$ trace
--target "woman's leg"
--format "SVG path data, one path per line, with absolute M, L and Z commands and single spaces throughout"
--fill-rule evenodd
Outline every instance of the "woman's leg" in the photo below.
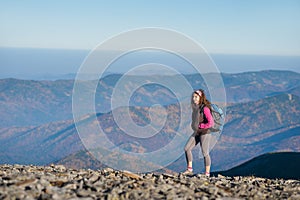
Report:
M 199 142 L 199 140 L 197 135 L 198 134 L 194 132 L 192 136 L 190 136 L 190 137 L 186 144 L 184 149 L 186 157 L 186 160 L 188 168 L 192 169 L 192 160 L 193 162 L 192 150 Z
M 210 173 L 211 159 L 209 153 L 209 147 L 211 138 L 211 134 L 205 134 L 200 136 L 200 143 L 202 152 L 204 159 L 205 172 L 208 173 Z

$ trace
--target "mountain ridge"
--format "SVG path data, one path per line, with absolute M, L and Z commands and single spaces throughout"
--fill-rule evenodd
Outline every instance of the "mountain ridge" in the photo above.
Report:
M 257 129 L 249 129 L 253 124 L 243 122 L 237 120 L 239 115 L 249 109 L 249 102 L 227 107 L 227 123 L 219 140 L 211 153 L 213 164 L 213 169 L 227 169 L 237 165 L 244 161 L 263 153 L 267 151 L 274 151 L 287 150 L 300 152 L 299 148 L 300 136 L 298 131 L 300 115 L 299 110 L 290 113 L 293 120 L 289 121 L 294 124 L 291 128 L 291 123 L 283 121 L 284 128 L 276 123 L 272 123 L 268 125 L 269 129 L 260 129 L 266 132 L 260 133 L 262 137 L 247 138 L 252 134 L 256 134 Z M 0 154 L 2 163 L 45 164 L 52 162 L 56 162 L 70 155 L 85 149 L 81 142 L 72 120 L 66 121 L 55 122 L 35 127 L 5 128 L 0 128 Z M 134 144 L 129 143 L 128 137 L 122 135 L 113 123 L 112 113 L 98 114 L 96 119 L 105 124 L 104 128 L 106 133 L 110 135 L 110 139 L 130 151 L 139 151 L 144 148 L 146 151 L 152 149 L 157 149 L 166 142 L 172 139 L 172 129 L 176 128 L 172 119 L 176 119 L 176 106 L 169 107 L 169 112 L 175 116 L 169 118 L 170 121 L 166 123 L 165 132 L 152 141 L 150 140 L 133 140 Z M 295 101 L 290 105 L 286 102 L 290 102 L 288 94 L 283 94 L 271 97 L 264 101 L 280 102 L 280 106 L 278 112 L 285 114 L 287 106 L 299 107 L 299 99 Z M 130 111 L 136 114 L 132 115 L 134 121 L 144 124 L 149 123 L 146 115 L 147 109 L 140 107 Z M 175 171 L 180 171 L 184 170 L 185 160 L 183 156 L 166 168 Z M 251 103 L 259 110 L 255 113 L 265 112 L 260 104 L 273 106 L 270 104 L 263 103 L 262 99 Z M 244 126 L 244 138 L 240 137 L 231 126 L 237 127 Z M 197 170 L 201 170 L 201 158 L 195 158 Z M 93 122 L 86 118 L 83 125 L 87 125 Z M 270 144 L 266 144 L 267 139 L 273 140 L 277 139 Z M 257 124 L 262 127 L 266 125 L 262 122 Z M 272 113 L 265 113 L 266 116 L 273 115 Z M 185 126 L 190 129 L 189 122 Z M 297 95 L 291 98 L 299 98 Z M 140 118 L 141 114 L 146 116 Z M 160 142 L 155 142 L 158 138 Z M 80 159 L 76 159 L 79 164 Z M 243 109 L 237 109 L 242 106 Z M 287 143 L 282 141 L 290 141 Z M 267 117 L 266 120 L 271 117 Z M 127 138 L 127 140 L 122 139 Z
M 238 166 L 236 166 L 226 171 L 214 172 L 214 174 L 221 174 L 225 176 L 252 176 L 265 178 L 276 179 L 291 179 L 300 180 L 300 170 L 299 172 L 300 164 L 300 152 L 273 152 L 271 153 L 263 154 L 249 160 Z
M 0 119 L 0 127 L 25 126 L 35 125 L 40 125 L 54 121 L 67 120 L 72 118 L 72 93 L 74 80 L 40 81 L 33 81 L 13 79 L 0 79 Z M 300 74 L 295 72 L 287 71 L 280 71 L 268 70 L 266 71 L 252 72 L 233 74 L 221 74 L 224 81 L 227 99 L 227 103 L 239 103 L 256 100 L 281 93 L 289 93 L 295 95 L 300 96 Z M 177 102 L 176 96 L 168 91 L 155 85 L 148 85 L 143 88 L 135 92 L 130 100 L 131 105 L 140 106 L 150 106 L 154 104 L 168 105 Z M 120 79 L 121 75 L 112 74 L 106 76 L 98 82 L 95 100 L 96 112 L 110 111 L 110 101 L 105 97 L 110 97 L 116 83 Z M 203 79 L 200 75 L 187 75 L 186 78 L 190 83 L 193 88 L 206 88 Z M 156 93 L 155 98 L 152 98 L 151 89 L 156 89 Z M 212 74 L 206 74 L 207 78 L 214 80 Z M 90 89 L 87 82 L 86 90 Z M 168 77 L 171 81 L 173 77 Z M 285 77 L 289 77 L 288 81 Z

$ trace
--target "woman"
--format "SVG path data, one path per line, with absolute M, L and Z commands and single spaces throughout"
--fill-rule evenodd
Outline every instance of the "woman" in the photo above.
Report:
M 187 165 L 187 170 L 182 174 L 188 175 L 193 174 L 192 159 L 193 159 L 192 154 L 192 150 L 199 142 L 201 147 L 201 148 L 204 159 L 205 175 L 209 177 L 210 175 L 210 171 L 211 161 L 209 153 L 209 147 L 210 137 L 211 137 L 209 128 L 213 126 L 214 124 L 213 118 L 211 114 L 211 109 L 210 102 L 206 98 L 204 91 L 200 89 L 193 92 L 191 103 L 192 107 L 192 122 L 191 126 L 194 131 L 192 135 L 189 139 L 184 149 L 186 157 Z

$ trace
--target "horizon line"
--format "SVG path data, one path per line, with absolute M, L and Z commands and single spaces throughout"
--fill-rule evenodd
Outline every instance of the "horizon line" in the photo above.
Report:
M 38 47 L 27 47 L 21 46 L 23 47 L 9 46 L 0 46 L 0 49 L 20 49 L 27 50 L 25 49 L 32 50 L 46 50 L 69 51 L 82 51 L 91 52 L 96 49 L 93 48 L 90 49 L 86 48 L 62 48 L 56 47 L 57 48 Z M 256 53 L 237 53 L 229 52 L 231 53 L 223 52 L 210 52 L 206 51 L 207 54 L 210 55 L 226 55 L 231 56 L 229 55 L 240 56 L 268 56 L 287 57 L 300 57 L 300 54 L 278 54 L 260 53 L 262 54 Z M 106 50 L 107 52 L 112 51 L 120 51 L 118 50 Z M 185 52 L 187 53 L 191 53 L 192 54 L 196 52 Z
M 35 78 L 31 77 L 35 75 L 27 75 L 28 77 L 18 77 L 23 75 L 16 75 L 8 77 L 0 77 L 0 80 L 11 79 L 19 80 L 32 81 L 48 81 L 69 80 L 74 80 L 76 79 L 76 73 L 55 74 L 52 74 L 47 73 L 43 74 L 37 74 Z M 234 75 L 248 73 L 258 73 L 271 71 L 276 72 L 290 72 L 298 74 L 300 74 L 300 73 L 292 70 L 278 69 L 264 69 L 260 70 L 252 70 L 240 72 L 233 73 L 231 72 L 220 72 L 221 75 Z M 179 74 L 158 74 L 154 73 L 152 74 L 138 74 L 128 75 L 131 76 L 141 76 L 139 77 L 148 76 L 175 76 Z M 104 76 L 99 79 L 101 79 L 110 76 L 119 75 L 121 76 L 125 73 L 115 72 L 107 72 Z M 92 81 L 97 80 L 97 78 L 93 78 L 92 79 L 91 74 L 84 74 L 84 76 L 88 76 L 90 78 L 84 79 L 81 80 L 85 81 Z M 197 75 L 197 73 L 182 73 L 182 75 L 187 76 Z M 218 72 L 208 72 L 201 74 L 204 75 L 215 74 Z M 65 78 L 67 77 L 60 77 L 62 76 L 75 76 L 75 77 Z M 42 76 L 50 76 L 47 78 L 42 78 Z

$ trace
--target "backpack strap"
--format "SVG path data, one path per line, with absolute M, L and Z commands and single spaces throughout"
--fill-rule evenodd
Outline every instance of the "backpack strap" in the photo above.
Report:
M 203 103 L 200 107 L 199 111 L 200 115 L 202 115 L 203 120 L 206 121 L 207 121 L 207 119 L 204 113 L 204 108 L 206 107 Z
M 199 107 L 200 109 L 199 108 L 200 114 L 203 113 L 204 113 L 204 109 L 205 105 L 203 104 Z

